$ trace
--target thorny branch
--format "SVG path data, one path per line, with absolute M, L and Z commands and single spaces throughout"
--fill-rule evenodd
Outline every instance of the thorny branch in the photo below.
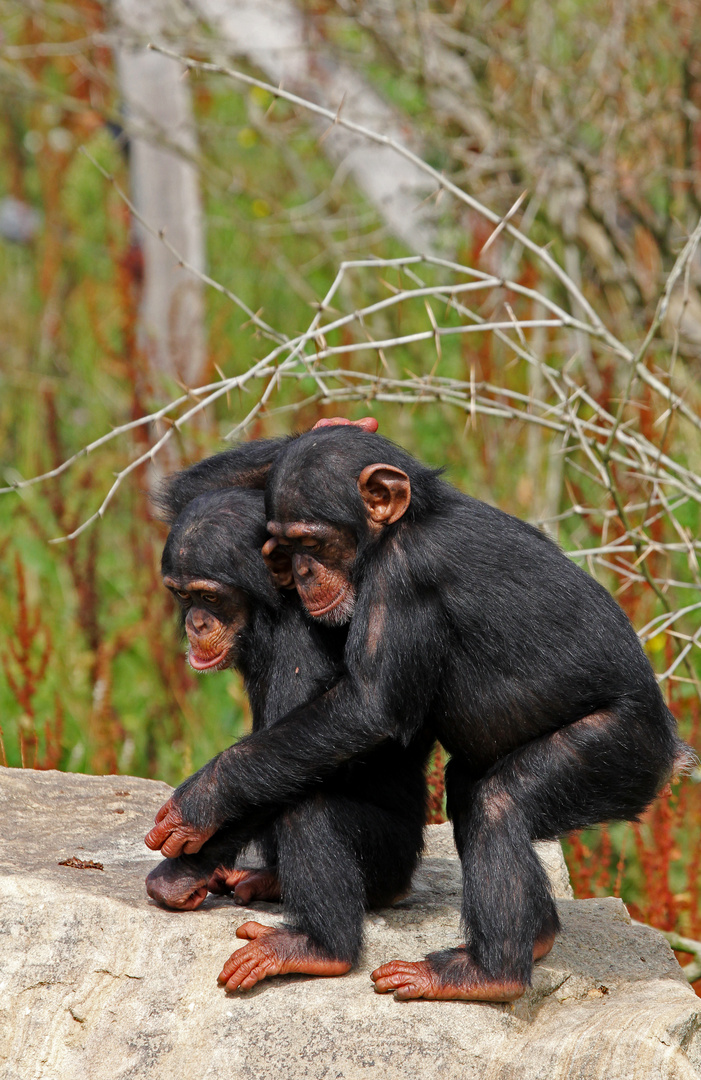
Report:
M 437 185 L 494 226 L 481 251 L 507 245 L 503 265 L 512 267 L 508 277 L 444 258 L 415 255 L 391 259 L 367 258 L 344 261 L 304 332 L 291 336 L 270 325 L 221 283 L 193 268 L 152 223 L 145 221 L 111 176 L 94 163 L 144 227 L 159 237 L 181 267 L 236 304 L 272 347 L 245 371 L 189 390 L 150 414 L 114 428 L 47 473 L 3 487 L 0 492 L 20 490 L 63 473 L 83 457 L 144 426 L 154 433 L 151 445 L 119 472 L 98 509 L 64 540 L 73 540 L 104 514 L 125 479 L 157 455 L 177 431 L 234 390 L 251 392 L 251 405 L 227 435 L 231 439 L 243 435 L 257 416 L 322 404 L 389 402 L 416 406 L 435 403 L 463 411 L 469 425 L 479 415 L 538 430 L 571 473 L 601 494 L 584 505 L 575 497 L 566 511 L 543 516 L 539 523 L 550 529 L 572 517 L 601 522 L 600 543 L 568 552 L 571 556 L 618 578 L 621 592 L 635 582 L 647 582 L 666 609 L 639 631 L 643 643 L 671 646 L 660 681 L 697 682 L 687 658 L 701 646 L 701 632 L 694 629 L 701 603 L 688 600 L 701 590 L 698 554 L 701 544 L 679 520 L 688 504 L 701 504 L 701 474 L 667 447 L 671 423 L 685 424 L 698 440 L 701 416 L 673 385 L 674 353 L 668 374 L 661 377 L 646 367 L 649 350 L 667 313 L 672 292 L 688 274 L 701 242 L 701 221 L 691 233 L 668 278 L 653 318 L 637 348 L 617 338 L 548 248 L 539 246 L 514 223 L 521 202 L 500 217 L 401 144 L 348 120 L 341 114 L 228 67 L 189 59 L 160 46 L 152 46 L 190 69 L 222 75 L 271 94 L 387 147 L 423 170 Z M 502 364 L 503 382 L 449 377 L 441 369 L 446 348 L 472 335 L 492 334 L 511 362 Z M 615 412 L 606 408 L 590 390 L 575 364 L 559 359 L 582 334 L 611 362 L 618 362 L 622 387 Z M 546 287 L 534 288 L 517 279 L 515 252 L 525 252 L 563 289 L 576 316 L 554 301 Z M 387 288 L 387 296 L 349 311 L 347 285 L 368 278 Z M 633 393 L 641 385 L 658 413 L 652 434 L 638 422 Z M 415 365 L 418 344 L 428 358 L 424 374 L 406 371 L 407 356 Z M 530 392 L 508 381 L 515 365 L 529 376 Z M 394 333 L 387 325 L 407 324 L 409 311 L 411 329 Z M 388 284 L 387 272 L 397 273 L 399 285 Z

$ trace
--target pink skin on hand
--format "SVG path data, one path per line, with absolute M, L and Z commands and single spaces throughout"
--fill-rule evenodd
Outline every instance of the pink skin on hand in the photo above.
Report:
M 364 417 L 357 421 L 351 421 L 347 419 L 339 417 L 332 417 L 334 418 L 323 419 L 317 422 L 314 426 L 312 430 L 323 427 L 338 426 L 356 426 L 370 433 L 375 433 L 378 429 L 379 425 L 377 420 L 372 417 Z
M 145 844 L 152 850 L 160 850 L 167 858 L 174 858 L 184 854 L 195 854 L 216 831 L 216 826 L 209 829 L 199 829 L 183 820 L 180 810 L 171 798 L 160 809 L 156 816 L 156 824 L 145 837 Z

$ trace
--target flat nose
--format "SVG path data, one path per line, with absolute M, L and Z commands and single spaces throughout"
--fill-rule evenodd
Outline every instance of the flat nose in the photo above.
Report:
M 189 620 L 195 631 L 199 634 L 210 630 L 213 624 L 213 621 L 210 615 L 202 609 L 193 609 L 189 614 Z

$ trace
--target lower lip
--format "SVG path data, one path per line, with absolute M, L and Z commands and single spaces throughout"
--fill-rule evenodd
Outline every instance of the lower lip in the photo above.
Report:
M 212 660 L 202 660 L 194 656 L 192 650 L 190 650 L 188 659 L 191 667 L 198 671 L 209 670 L 216 667 L 223 662 L 227 654 L 227 650 L 225 649 Z
M 308 607 L 307 609 L 310 615 L 314 617 L 320 617 L 326 615 L 337 607 L 345 598 L 347 592 L 343 591 L 331 603 L 324 607 L 313 609 Z

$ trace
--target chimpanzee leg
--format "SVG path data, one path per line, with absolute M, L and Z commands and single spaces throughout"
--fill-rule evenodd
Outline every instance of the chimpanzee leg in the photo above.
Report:
M 478 982 L 494 984 L 491 989 L 503 982 L 507 990 L 505 997 L 518 996 L 529 983 L 533 958 L 548 951 L 560 926 L 547 876 L 532 846 L 532 825 L 528 806 L 514 793 L 509 766 L 505 763 L 475 783 L 458 760 L 453 758 L 446 780 L 449 813 L 453 821 L 456 844 L 463 869 L 463 900 L 462 919 L 468 942 L 467 951 L 479 974 Z M 459 967 L 466 963 L 465 951 L 457 957 Z M 447 968 L 454 958 L 449 950 L 444 959 Z
M 247 989 L 266 976 L 296 972 L 323 975 L 344 974 L 356 963 L 361 949 L 364 911 L 371 903 L 388 903 L 408 890 L 423 843 L 423 820 L 417 815 L 408 814 L 409 823 L 400 815 L 377 806 L 323 793 L 312 796 L 281 814 L 276 824 L 281 892 L 288 925 L 280 930 L 249 922 L 237 930 L 237 936 L 249 938 L 251 943 L 233 954 L 219 977 L 228 990 Z
M 475 778 L 467 762 L 453 756 L 446 773 L 448 804 L 463 868 L 463 916 L 468 946 L 433 954 L 418 963 L 391 962 L 372 974 L 379 992 L 395 991 L 400 998 L 451 998 L 471 1000 L 510 1000 L 520 995 L 530 982 L 533 958 L 546 953 L 559 925 L 547 878 L 530 842 L 535 839 L 554 839 L 567 832 L 613 818 L 632 819 L 642 812 L 668 778 L 679 743 L 663 726 L 644 725 L 625 705 L 616 711 L 600 711 L 536 740 L 501 760 L 481 778 Z M 658 753 L 650 753 L 656 740 Z
M 423 821 L 416 827 L 398 815 L 375 805 L 323 794 L 309 799 L 282 815 L 278 821 L 279 870 L 285 909 L 290 914 L 293 925 L 331 955 L 356 963 L 360 952 L 364 910 L 369 907 L 389 904 L 408 891 L 423 843 Z
M 329 955 L 353 964 L 357 961 L 360 949 L 366 894 L 363 872 L 357 854 L 344 829 L 339 828 L 337 808 L 330 799 L 317 795 L 283 813 L 278 822 L 278 865 L 284 908 L 291 927 L 303 933 L 318 947 Z

